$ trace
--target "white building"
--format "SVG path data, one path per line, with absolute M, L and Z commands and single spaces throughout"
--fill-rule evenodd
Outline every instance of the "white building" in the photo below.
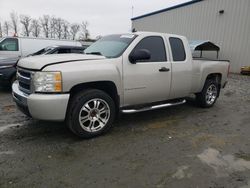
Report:
M 151 31 L 171 33 L 187 36 L 189 40 L 209 40 L 220 46 L 221 49 L 220 54 L 220 59 L 227 59 L 231 61 L 231 72 L 240 72 L 240 68 L 243 66 L 250 66 L 250 0 L 194 0 L 189 2 L 140 16 L 132 18 L 132 27 L 138 31 Z

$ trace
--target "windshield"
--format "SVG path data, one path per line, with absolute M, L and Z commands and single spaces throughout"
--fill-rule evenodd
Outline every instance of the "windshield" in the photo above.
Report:
M 89 54 L 102 55 L 108 58 L 112 58 L 119 57 L 126 49 L 134 39 L 136 36 L 137 35 L 130 34 L 127 34 L 123 35 L 112 35 L 106 36 L 100 39 L 85 50 L 85 54 Z

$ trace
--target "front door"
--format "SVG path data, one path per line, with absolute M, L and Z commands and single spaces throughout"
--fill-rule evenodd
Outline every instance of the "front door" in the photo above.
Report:
M 123 71 L 124 79 L 123 77 L 124 85 L 124 105 L 126 106 L 131 105 L 148 103 L 162 101 L 168 99 L 170 93 L 171 79 L 171 63 L 167 59 L 166 50 L 166 46 L 162 37 L 160 36 L 152 36 L 143 38 L 135 47 L 134 50 L 145 49 L 149 51 L 151 55 L 151 59 L 144 61 L 140 61 L 133 65 L 127 58 L 124 58 L 123 67 Z

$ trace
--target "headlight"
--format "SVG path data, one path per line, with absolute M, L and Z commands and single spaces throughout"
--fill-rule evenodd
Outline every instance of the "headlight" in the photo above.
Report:
M 33 81 L 34 91 L 37 92 L 61 92 L 62 90 L 62 79 L 61 72 L 35 72 L 33 76 Z

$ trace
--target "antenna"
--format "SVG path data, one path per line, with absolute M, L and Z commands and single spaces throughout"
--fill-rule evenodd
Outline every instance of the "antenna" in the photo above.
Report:
M 132 4 L 132 19 L 134 15 L 134 6 Z

